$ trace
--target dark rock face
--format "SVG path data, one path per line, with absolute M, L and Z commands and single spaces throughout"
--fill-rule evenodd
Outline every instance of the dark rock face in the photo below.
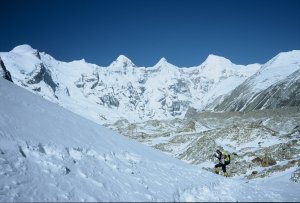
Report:
M 109 107 L 113 106 L 117 107 L 119 106 L 119 102 L 117 98 L 116 98 L 112 95 L 105 95 L 102 97 L 100 97 L 100 99 L 102 103 L 107 105 Z
M 141 99 L 138 92 L 136 91 L 136 87 L 135 89 L 130 81 L 127 85 L 127 89 L 129 94 L 129 99 L 131 104 L 136 107 L 138 103 Z
M 52 88 L 53 92 L 55 92 L 58 86 L 53 80 L 51 74 L 51 72 L 45 68 L 45 66 L 41 63 L 39 68 L 41 69 L 36 73 L 35 73 L 33 77 L 26 82 L 29 84 L 36 84 L 42 81 L 43 81 Z
M 37 92 L 41 92 L 41 87 L 37 87 L 39 88 L 33 88 L 33 90 Z
M 177 80 L 177 83 L 174 84 L 169 87 L 170 90 L 171 88 L 174 92 L 175 93 L 190 93 L 189 86 L 185 80 L 181 79 Z
M 1 76 L 5 79 L 11 82 L 13 82 L 10 72 L 7 70 L 4 64 L 4 63 L 0 57 L 0 76 Z
M 41 60 L 41 57 L 39 51 L 37 51 L 33 53 L 37 58 Z

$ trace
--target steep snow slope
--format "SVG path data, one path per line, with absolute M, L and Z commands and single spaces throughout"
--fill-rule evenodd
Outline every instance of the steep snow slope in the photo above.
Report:
M 28 45 L 21 45 L 8 52 L 1 52 L 0 54 L 7 68 L 11 73 L 16 84 L 40 95 L 51 101 L 60 105 L 76 113 L 99 123 L 112 123 L 121 119 L 127 119 L 133 122 L 152 119 L 167 119 L 177 117 L 183 117 L 188 108 L 191 106 L 201 110 L 217 98 L 221 98 L 247 79 L 250 76 L 255 73 L 260 66 L 259 64 L 253 64 L 248 66 L 236 65 L 227 59 L 213 55 L 209 55 L 207 59 L 200 65 L 192 68 L 180 68 L 170 63 L 163 57 L 154 67 L 138 67 L 129 59 L 122 55 L 119 57 L 107 67 L 102 67 L 85 62 L 85 60 L 74 61 L 69 63 L 56 60 L 48 54 L 39 52 Z
M 284 106 L 298 106 L 300 103 L 299 91 L 300 87 L 299 82 L 300 58 L 300 50 L 295 50 L 293 51 L 280 53 L 265 64 L 259 69 L 259 71 L 233 90 L 230 95 L 225 98 L 223 102 L 215 105 L 214 108 L 217 111 L 248 111 L 258 109 L 278 108 Z
M 0 78 L 0 180 L 0 201 L 295 201 L 299 200 L 298 184 L 285 183 L 283 187 L 281 179 L 271 182 L 257 182 L 245 183 L 241 180 L 228 179 L 210 173 L 170 157 L 111 131 L 95 123 L 78 116 L 23 89 L 5 80 Z

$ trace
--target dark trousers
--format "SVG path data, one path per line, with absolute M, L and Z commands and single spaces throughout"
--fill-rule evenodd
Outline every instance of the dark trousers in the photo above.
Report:
M 223 172 L 225 173 L 226 171 L 226 166 L 230 163 L 226 161 L 225 162 L 224 164 L 220 163 L 216 164 L 215 167 L 215 168 L 222 167 Z

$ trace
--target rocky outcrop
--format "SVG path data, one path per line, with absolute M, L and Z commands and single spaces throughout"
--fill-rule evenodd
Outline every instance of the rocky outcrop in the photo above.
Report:
M 255 158 L 252 160 L 250 160 L 254 163 L 261 165 L 263 167 L 267 167 L 271 166 L 276 165 L 276 160 L 274 160 L 274 159 L 270 157 L 266 157 L 260 158 L 261 157 L 257 157 Z
M 107 105 L 109 107 L 113 106 L 117 107 L 119 106 L 119 102 L 117 98 L 115 96 L 111 95 L 105 95 L 101 97 L 99 97 L 99 98 L 102 103 L 103 104 Z
M 0 56 L 0 77 L 2 77 L 7 80 L 11 82 L 13 82 L 12 78 L 10 73 L 6 68 L 3 61 L 2 60 Z
M 28 80 L 27 78 L 27 83 L 30 84 L 37 84 L 43 81 L 55 92 L 58 87 L 58 84 L 55 83 L 52 78 L 51 72 L 45 68 L 44 64 L 40 63 L 38 67 L 30 74 L 30 78 Z

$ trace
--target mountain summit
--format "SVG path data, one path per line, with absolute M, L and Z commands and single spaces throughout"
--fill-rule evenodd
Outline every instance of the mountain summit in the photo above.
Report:
M 136 67 L 136 66 L 130 59 L 123 55 L 121 55 L 117 57 L 117 59 L 110 64 L 109 67 Z
M 216 64 L 214 65 L 225 64 L 232 64 L 232 62 L 228 59 L 224 57 L 219 56 L 212 54 L 210 54 L 206 59 L 203 64 L 204 65 L 208 64 L 212 65 Z
M 166 58 L 164 57 L 163 57 L 152 67 L 157 68 L 165 68 L 170 67 L 175 68 L 173 67 L 179 68 L 174 65 L 168 62 Z
M 32 48 L 31 46 L 27 44 L 25 44 L 17 46 L 10 51 L 14 53 L 24 54 L 29 53 L 29 54 L 36 53 L 37 51 L 37 50 Z

